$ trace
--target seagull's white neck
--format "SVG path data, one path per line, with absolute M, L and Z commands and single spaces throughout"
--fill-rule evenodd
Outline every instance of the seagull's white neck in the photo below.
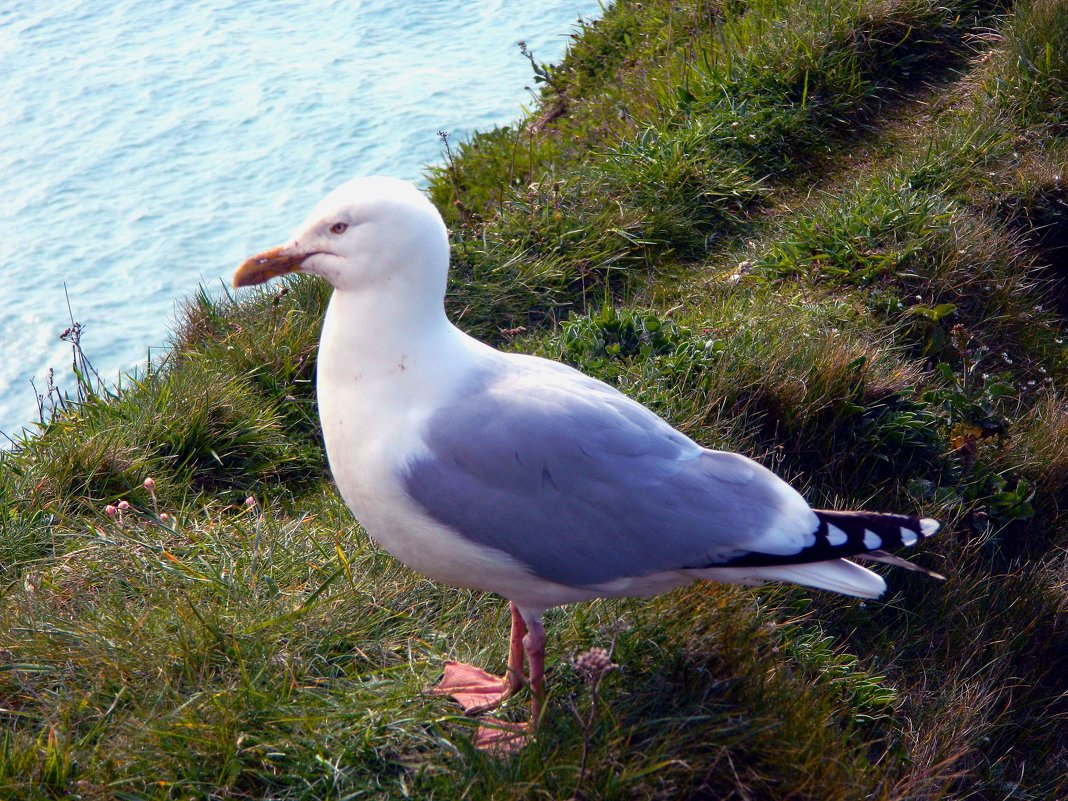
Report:
M 455 348 L 455 340 L 463 336 L 448 320 L 441 300 L 425 300 L 401 293 L 383 293 L 352 291 L 334 291 L 325 317 L 319 357 L 320 368 L 336 375 L 361 373 L 368 378 L 385 374 L 404 373 L 413 366 L 417 368 Z
M 369 498 L 382 489 L 378 483 L 393 460 L 417 447 L 421 430 L 436 404 L 453 395 L 475 365 L 478 351 L 491 350 L 465 335 L 448 321 L 440 300 L 433 304 L 393 303 L 372 293 L 335 291 L 325 317 L 317 364 L 317 396 L 323 435 L 329 461 L 344 497 L 352 508 L 365 515 Z

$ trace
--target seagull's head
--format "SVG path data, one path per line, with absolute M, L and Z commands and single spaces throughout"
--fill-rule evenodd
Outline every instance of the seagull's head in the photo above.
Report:
M 387 177 L 355 178 L 337 188 L 320 201 L 289 241 L 282 245 L 253 256 L 239 266 L 233 277 L 234 288 L 260 284 L 274 277 L 295 272 L 314 274 L 328 281 L 340 292 L 358 292 L 396 287 L 401 292 L 435 293 L 439 301 L 444 297 L 449 251 L 448 234 L 440 215 L 424 194 L 410 183 Z

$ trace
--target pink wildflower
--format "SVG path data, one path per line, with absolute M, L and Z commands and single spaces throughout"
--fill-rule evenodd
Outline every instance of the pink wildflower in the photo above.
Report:
M 114 518 L 117 513 L 117 506 L 110 504 L 105 506 L 104 510 L 107 516 Z

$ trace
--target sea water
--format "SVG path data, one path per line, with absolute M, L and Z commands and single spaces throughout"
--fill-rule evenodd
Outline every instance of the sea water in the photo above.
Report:
M 323 194 L 352 176 L 382 173 L 420 182 L 442 153 L 437 131 L 448 131 L 452 141 L 516 118 L 531 98 L 532 69 L 516 45 L 524 39 L 540 62 L 559 59 L 578 18 L 599 12 L 598 0 L 429 0 L 396 4 L 381 0 L 246 0 L 131 2 L 56 0 L 47 3 L 19 1 L 0 5 L 0 309 L 0 431 L 14 433 L 38 417 L 32 378 L 42 392 L 52 367 L 59 385 L 73 390 L 70 346 L 59 338 L 74 319 L 83 325 L 82 348 L 107 382 L 146 363 L 151 351 L 165 347 L 178 303 L 202 285 L 219 292 L 243 257 L 281 242 Z

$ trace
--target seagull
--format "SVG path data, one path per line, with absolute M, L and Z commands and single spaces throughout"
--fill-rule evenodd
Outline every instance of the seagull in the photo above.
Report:
M 360 177 L 327 194 L 286 243 L 245 260 L 234 273 L 233 287 L 251 286 L 294 271 L 319 276 L 333 285 L 317 356 L 317 402 L 329 465 L 343 500 L 373 539 L 410 568 L 444 584 L 493 592 L 510 601 L 511 635 L 506 674 L 498 677 L 474 666 L 450 660 L 434 693 L 453 697 L 469 715 L 489 712 L 526 685 L 532 698 L 530 723 L 481 727 L 475 743 L 490 750 L 530 738 L 543 712 L 546 609 L 595 598 L 655 595 L 700 579 L 745 584 L 788 582 L 862 598 L 878 598 L 887 587 L 879 575 L 847 559 L 859 557 L 928 572 L 888 552 L 936 534 L 939 522 L 916 516 L 812 509 L 798 492 L 768 469 L 741 454 L 706 449 L 615 388 L 558 362 L 523 354 L 501 352 L 467 335 L 450 322 L 444 309 L 449 263 L 449 232 L 432 202 L 413 184 L 387 177 Z

